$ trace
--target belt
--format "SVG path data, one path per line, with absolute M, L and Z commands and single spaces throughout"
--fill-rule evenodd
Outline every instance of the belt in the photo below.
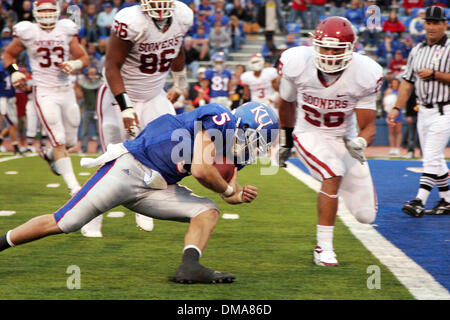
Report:
M 441 115 L 443 115 L 443 107 L 448 104 L 450 104 L 450 101 L 446 101 L 448 102 L 441 102 L 426 104 L 423 105 L 424 107 L 429 109 L 433 108 L 437 106 L 438 109 Z

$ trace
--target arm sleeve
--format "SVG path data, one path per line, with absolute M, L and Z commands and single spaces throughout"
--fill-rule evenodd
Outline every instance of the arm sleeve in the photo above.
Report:
M 290 80 L 283 76 L 282 76 L 279 89 L 280 97 L 284 100 L 288 102 L 293 102 L 297 100 L 297 89 L 294 83 Z

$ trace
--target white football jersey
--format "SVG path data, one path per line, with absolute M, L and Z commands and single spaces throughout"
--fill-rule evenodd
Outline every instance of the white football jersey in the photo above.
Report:
M 160 31 L 153 20 L 137 6 L 128 7 L 123 9 L 116 14 L 112 28 L 112 32 L 118 37 L 124 40 L 131 41 L 133 45 L 121 69 L 121 73 L 127 93 L 132 101 L 147 101 L 160 94 L 164 86 L 173 59 L 178 55 L 183 42 L 183 38 L 193 24 L 193 12 L 188 6 L 181 2 L 175 0 L 175 10 L 173 11 L 172 22 L 169 28 L 164 32 Z
M 40 28 L 38 24 L 27 21 L 22 21 L 13 26 L 13 34 L 22 42 L 26 49 L 29 57 L 34 81 L 37 86 L 48 87 L 63 86 L 70 85 L 69 75 L 62 72 L 59 64 L 70 59 L 70 52 L 69 45 L 75 35 L 76 37 L 80 28 L 74 22 L 68 19 L 61 19 L 56 24 L 54 28 L 50 31 L 46 31 Z
M 264 68 L 261 72 L 260 76 L 256 77 L 253 71 L 247 71 L 241 75 L 241 80 L 242 84 L 249 86 L 250 91 L 251 95 L 251 101 L 261 102 L 261 103 L 269 104 L 269 99 L 273 96 L 274 90 L 271 82 L 279 76 L 276 69 L 272 67 L 269 68 Z
M 280 84 L 280 97 L 289 102 L 298 101 L 296 131 L 317 131 L 334 136 L 342 136 L 353 137 L 357 135 L 356 128 L 356 118 L 354 112 L 354 108 L 371 109 L 376 110 L 376 94 L 381 85 L 383 73 L 382 68 L 378 63 L 366 56 L 353 52 L 353 59 L 349 65 L 335 82 L 327 85 L 314 65 L 312 53 L 313 47 L 298 46 L 287 50 L 281 55 L 279 71 L 282 75 L 282 80 Z

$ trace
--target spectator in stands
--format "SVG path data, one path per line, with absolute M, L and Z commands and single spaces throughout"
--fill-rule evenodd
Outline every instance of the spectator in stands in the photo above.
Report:
M 139 1 L 131 0 L 124 0 L 124 1 L 119 10 L 120 10 L 124 8 L 136 5 L 139 5 L 140 3 Z
M 244 42 L 245 41 L 244 36 L 242 25 L 237 16 L 231 16 L 226 31 L 231 37 L 232 41 L 231 49 L 236 52 L 240 50 L 241 46 Z
M 210 54 L 211 56 L 218 52 L 224 52 L 226 59 L 229 53 L 229 49 L 232 43 L 231 36 L 222 25 L 221 22 L 217 21 L 214 26 L 213 31 L 212 29 L 209 36 L 210 42 Z
M 344 17 L 347 8 L 346 8 L 349 2 L 348 0 L 334 0 L 329 2 L 330 8 L 329 12 L 329 16 L 339 16 Z
M 409 55 L 409 54 L 414 46 L 414 44 L 412 38 L 409 34 L 406 34 L 401 42 L 398 46 L 398 49 L 402 51 L 403 58 L 407 59 Z
M 242 74 L 246 71 L 245 65 L 240 64 L 235 67 L 235 68 L 234 72 L 230 81 L 230 90 L 231 110 L 232 110 L 238 107 L 243 103 L 244 103 L 243 99 L 244 87 L 242 83 L 240 78 Z
M 203 66 L 198 69 L 197 82 L 192 84 L 189 86 L 188 95 L 186 101 L 187 106 L 188 104 L 188 110 L 192 110 L 193 108 L 197 108 L 201 106 L 210 102 L 210 90 L 208 86 L 208 80 L 204 80 L 204 75 L 206 70 Z
M 95 42 L 89 42 L 87 46 L 87 51 L 90 61 L 89 65 L 91 66 L 93 65 L 98 67 L 98 66 L 102 65 L 101 59 L 102 61 L 102 57 L 100 54 L 97 50 L 97 43 Z
M 399 37 L 404 30 L 405 32 L 405 28 L 401 22 L 398 18 L 397 13 L 395 10 L 391 10 L 389 14 L 388 19 L 384 22 L 383 27 L 383 31 L 386 32 L 397 33 Z
M 345 13 L 345 18 L 346 18 L 359 30 L 360 27 L 364 20 L 364 14 L 361 8 L 360 9 L 360 4 L 359 0 L 352 0 L 350 4 L 350 8 L 347 9 Z
M 215 25 L 218 21 L 221 25 L 221 26 L 225 27 L 228 25 L 230 18 L 224 14 L 223 10 L 219 9 L 216 9 L 214 14 L 208 17 L 207 21 L 211 27 L 215 26 Z
M 383 42 L 378 43 L 378 45 L 377 49 L 374 54 L 374 58 L 381 66 L 386 67 L 388 66 L 393 57 L 395 46 L 393 38 L 393 34 L 389 32 L 386 32 Z
M 241 21 L 245 22 L 249 22 L 252 20 L 253 16 L 252 12 L 246 7 L 242 5 L 242 4 L 241 0 L 234 0 L 234 4 L 233 8 L 229 11 L 229 16 L 237 16 L 237 18 Z
M 265 37 L 266 38 L 265 42 L 262 47 L 261 52 L 262 56 L 264 57 L 265 61 L 270 63 L 273 64 L 277 61 L 278 55 L 278 50 L 274 42 L 273 38 L 273 34 L 269 32 L 266 32 Z
M 6 27 L 2 29 L 2 30 L 0 42 L 0 48 L 5 48 L 13 39 L 12 33 L 10 28 L 8 27 Z
M 413 39 L 414 43 L 416 43 L 424 41 L 426 37 L 426 34 L 424 26 L 425 20 L 424 21 L 425 13 L 425 9 L 419 9 L 418 12 L 418 16 L 412 19 L 409 25 L 409 32 Z
M 86 14 L 85 12 L 82 16 L 82 26 L 84 31 L 84 35 L 87 39 L 88 42 L 96 42 L 98 39 L 98 33 L 96 21 L 97 21 L 97 17 L 96 8 L 95 4 L 89 4 L 87 7 Z
M 396 76 L 403 72 L 407 62 L 407 59 L 403 58 L 403 54 L 401 50 L 400 51 L 399 49 L 395 51 L 394 58 L 390 61 L 389 66 L 389 70 L 393 72 L 394 76 Z
M 85 74 L 78 75 L 74 87 L 77 99 L 82 101 L 81 106 L 82 111 L 80 131 L 81 129 L 81 151 L 85 154 L 88 150 L 88 143 L 91 137 L 89 133 L 91 125 L 94 127 L 96 137 L 98 137 L 98 132 L 96 116 L 96 100 L 98 89 L 103 82 L 102 78 L 97 68 L 91 65 L 87 70 Z M 101 147 L 99 142 L 97 145 L 97 152 L 101 153 Z
M 198 13 L 206 16 L 207 17 L 208 17 L 214 14 L 214 9 L 212 5 L 211 6 L 209 0 L 202 0 L 199 6 L 198 7 Z
M 388 125 L 389 131 L 389 138 L 390 150 L 389 154 L 396 156 L 400 155 L 400 147 L 402 139 L 403 112 L 400 112 L 396 118 L 394 123 L 392 123 L 386 119 Z M 395 106 L 397 100 L 398 90 L 401 81 L 397 78 L 393 78 L 391 82 L 390 86 L 386 91 L 383 97 L 383 105 L 384 111 L 388 114 Z
M 97 17 L 97 24 L 98 28 L 99 36 L 109 36 L 111 27 L 113 25 L 115 13 L 111 4 L 110 3 L 106 3 L 102 6 L 103 10 L 103 11 L 100 12 Z
M 197 27 L 197 32 L 194 34 L 193 39 L 193 45 L 196 49 L 200 51 L 200 61 L 205 61 L 209 60 L 210 55 L 209 54 L 209 35 L 205 33 L 205 28 L 202 24 Z
M 186 37 L 184 40 L 185 63 L 187 69 L 190 70 L 193 76 L 197 76 L 199 65 L 200 56 L 200 52 L 193 46 L 193 41 L 192 37 Z
M 299 45 L 299 44 L 295 37 L 295 34 L 291 33 L 290 33 L 286 35 L 286 40 L 285 42 L 286 46 L 288 49 Z
M 112 0 L 112 4 L 113 8 L 112 10 L 116 13 L 121 9 L 122 4 L 122 0 Z
M 311 25 L 311 29 L 315 29 L 315 28 L 320 21 L 320 17 L 325 16 L 325 5 L 327 2 L 327 0 L 308 0 L 311 5 L 310 9 L 311 15 L 311 19 L 312 23 Z
M 26 0 L 24 1 L 23 1 L 21 9 L 17 12 L 17 15 L 18 21 L 28 21 L 33 22 L 32 7 L 31 1 Z
M 424 8 L 425 2 L 424 0 L 402 0 L 402 5 L 399 9 L 399 14 L 402 16 L 411 16 L 412 14 L 412 9 L 415 8 Z
M 82 1 L 83 0 L 64 0 L 65 2 L 69 2 L 69 6 L 75 5 L 79 7 L 82 12 L 84 11 L 84 7 Z
M 308 18 L 307 5 L 307 1 L 305 0 L 293 0 L 291 4 L 291 6 L 288 21 L 290 23 L 297 23 L 297 22 L 300 17 L 301 23 L 301 27 L 304 29 L 313 29 L 310 21 Z

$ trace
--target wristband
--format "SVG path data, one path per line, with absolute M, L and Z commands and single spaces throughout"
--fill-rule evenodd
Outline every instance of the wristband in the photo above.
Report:
M 293 146 L 293 140 L 292 133 L 293 135 L 294 128 L 288 127 L 281 127 L 280 134 L 280 146 L 290 148 L 294 147 Z
M 10 64 L 7 68 L 8 72 L 11 74 L 15 72 L 19 71 L 19 69 L 17 65 L 18 64 L 12 63 L 14 64 Z
M 186 89 L 188 88 L 186 74 L 186 69 L 181 70 L 183 71 L 172 71 L 174 86 L 175 89 L 179 89 L 181 92 Z
M 432 80 L 435 80 L 435 70 L 433 70 L 432 75 Z
M 234 190 L 232 186 L 228 185 L 227 188 L 222 194 L 224 197 L 228 197 L 234 194 Z
M 127 110 L 125 109 L 133 108 L 133 105 L 126 92 L 124 92 L 115 96 L 115 98 L 118 103 L 121 110 L 122 111 Z

